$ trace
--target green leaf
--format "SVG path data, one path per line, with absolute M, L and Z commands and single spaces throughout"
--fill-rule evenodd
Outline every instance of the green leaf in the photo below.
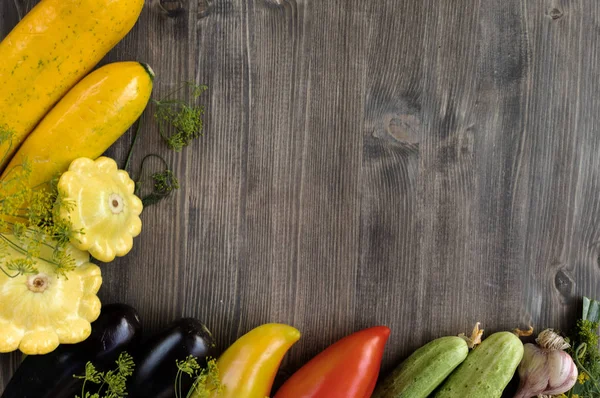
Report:
M 591 321 L 592 322 L 600 322 L 600 302 L 596 300 L 592 300 L 584 296 L 583 301 L 583 310 L 582 319 Z

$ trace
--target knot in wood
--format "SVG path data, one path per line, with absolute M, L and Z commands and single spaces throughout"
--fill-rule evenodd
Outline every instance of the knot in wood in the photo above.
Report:
M 548 15 L 552 20 L 556 20 L 561 18 L 563 15 L 563 13 L 559 8 L 553 7 L 548 10 Z
M 182 0 L 160 0 L 158 4 L 161 10 L 169 17 L 173 18 L 177 17 L 185 12 L 185 8 L 184 8 Z
M 209 1 L 207 0 L 199 0 L 198 5 L 197 17 L 200 19 L 207 17 L 210 13 L 211 5 Z
M 575 286 L 575 282 L 569 271 L 564 268 L 558 270 L 555 276 L 555 286 L 557 290 L 561 297 L 561 301 L 566 304 L 572 296 L 574 291 Z

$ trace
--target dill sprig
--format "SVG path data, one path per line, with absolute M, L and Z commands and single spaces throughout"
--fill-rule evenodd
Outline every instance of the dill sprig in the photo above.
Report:
M 185 82 L 176 90 L 167 95 L 164 99 L 159 100 L 151 99 L 155 107 L 154 118 L 158 125 L 159 133 L 170 149 L 179 152 L 202 134 L 203 124 L 204 106 L 192 104 L 180 99 L 171 99 L 174 95 L 187 88 L 190 92 L 192 98 L 195 102 L 207 89 L 207 85 L 200 85 L 190 82 Z M 143 158 L 136 184 L 135 194 L 142 199 L 144 207 L 155 204 L 171 195 L 179 186 L 179 181 L 163 157 L 156 154 L 149 154 Z M 130 165 L 134 148 L 140 135 L 142 123 L 142 116 L 138 121 L 123 169 L 128 170 Z M 145 176 L 144 170 L 147 161 L 153 158 L 158 159 L 162 164 L 161 170 Z
M 60 208 L 75 205 L 67 202 L 59 193 L 57 188 L 58 176 L 42 186 L 36 187 L 31 187 L 28 182 L 32 172 L 31 163 L 25 158 L 21 163 L 6 171 L 0 183 L 0 249 L 3 253 L 0 257 L 0 271 L 12 278 L 25 274 L 32 274 L 37 273 L 37 261 L 42 260 L 55 266 L 57 276 L 66 277 L 69 271 L 73 270 L 75 266 L 74 260 L 65 249 L 73 236 L 81 231 L 74 231 L 69 220 L 57 216 Z M 0 127 L 0 145 L 9 143 L 9 148 L 14 134 L 4 127 Z M 9 248 L 17 252 L 20 257 L 8 256 L 5 251 Z
M 127 396 L 126 386 L 128 377 L 132 376 L 135 365 L 132 357 L 126 352 L 122 352 L 116 362 L 116 368 L 105 372 L 99 372 L 91 362 L 86 363 L 84 375 L 74 375 L 73 377 L 77 379 L 83 380 L 81 395 L 76 395 L 76 398 L 121 398 Z M 95 393 L 91 393 L 85 389 L 88 382 L 99 386 Z
M 154 154 L 151 154 L 144 157 L 140 166 L 139 177 L 136 183 L 136 195 L 141 198 L 144 207 L 152 205 L 169 196 L 175 190 L 179 188 L 179 182 L 177 178 L 169 167 L 165 159 L 158 155 Z M 152 173 L 149 178 L 144 177 L 144 171 L 148 160 L 153 158 L 159 160 L 162 164 L 162 169 L 160 171 Z M 149 193 L 145 194 L 142 197 L 143 186 L 146 182 L 150 182 L 152 187 Z
M 122 398 L 127 396 L 127 380 L 133 373 L 135 366 L 133 358 L 126 352 L 122 352 L 116 362 L 116 368 L 105 372 L 98 371 L 93 363 L 87 361 L 84 375 L 73 375 L 75 379 L 83 380 L 81 395 L 77 394 L 75 398 Z M 206 368 L 199 365 L 197 358 L 190 355 L 184 360 L 176 360 L 177 371 L 174 383 L 175 398 L 190 398 L 195 392 L 199 398 L 207 398 L 214 393 L 219 394 L 223 388 L 220 382 L 219 370 L 215 359 L 208 359 Z M 182 391 L 182 378 L 184 374 L 195 380 L 191 389 L 186 392 Z M 85 390 L 88 383 L 97 385 L 96 392 L 92 393 Z
M 170 94 L 162 100 L 151 100 L 156 109 L 154 115 L 155 120 L 157 121 L 160 135 L 165 141 L 170 149 L 180 151 L 201 135 L 203 124 L 204 107 L 196 104 L 189 105 L 186 101 L 178 99 L 168 99 L 185 88 L 191 89 L 191 94 L 195 101 L 209 88 L 205 85 L 198 85 L 187 81 L 182 87 Z
M 219 394 L 223 388 L 220 382 L 220 376 L 216 360 L 212 358 L 207 360 L 206 367 L 202 368 L 198 363 L 196 358 L 192 356 L 188 356 L 185 360 L 180 361 L 176 361 L 178 370 L 175 381 L 175 398 L 189 398 L 194 394 L 200 398 L 207 398 L 211 396 L 215 393 Z M 183 374 L 186 374 L 195 380 L 190 390 L 184 395 L 181 384 Z
M 135 195 L 141 198 L 144 208 L 157 203 L 171 194 L 175 190 L 179 188 L 179 182 L 173 171 L 169 168 L 168 164 L 164 158 L 155 154 L 149 154 L 144 157 L 141 163 L 137 180 L 135 183 Z M 160 171 L 152 173 L 149 178 L 145 177 L 144 171 L 148 160 L 154 158 L 158 159 L 164 168 Z M 139 135 L 141 128 L 142 119 L 140 117 L 134 136 L 125 164 L 124 169 L 128 171 L 134 147 Z M 144 188 L 147 182 L 150 182 L 152 187 L 150 190 Z
M 583 297 L 583 306 L 582 317 L 577 321 L 576 326 L 568 338 L 571 348 L 567 351 L 573 358 L 579 370 L 579 375 L 578 382 L 564 397 L 592 398 L 600 396 L 600 353 L 598 348 L 599 338 L 598 331 L 600 323 L 600 302 Z

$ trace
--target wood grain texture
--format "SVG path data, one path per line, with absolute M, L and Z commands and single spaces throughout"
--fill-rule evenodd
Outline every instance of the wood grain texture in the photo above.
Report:
M 265 322 L 289 322 L 304 333 L 283 364 L 281 380 L 333 341 L 353 331 L 376 324 L 386 324 L 393 329 L 383 366 L 386 372 L 419 345 L 435 337 L 467 331 L 479 320 L 488 332 L 525 326 L 566 328 L 577 316 L 580 295 L 600 296 L 600 122 L 600 3 L 595 0 L 466 0 L 459 2 L 400 0 L 361 1 L 357 0 L 215 0 L 161 1 L 149 1 L 137 26 L 104 62 L 135 59 L 149 63 L 157 73 L 155 98 L 163 97 L 185 79 L 208 84 L 209 90 L 200 101 L 206 106 L 205 135 L 180 154 L 170 152 L 161 141 L 149 114 L 144 117 L 144 131 L 132 163 L 137 166 L 145 154 L 156 152 L 166 157 L 183 184 L 175 197 L 143 212 L 144 229 L 130 256 L 103 267 L 102 302 L 125 302 L 138 307 L 149 334 L 180 316 L 195 316 L 207 323 L 223 349 L 250 328 Z M 13 1 L 0 1 L 0 36 L 5 36 L 18 20 Z M 17 355 L 1 355 L 0 386 L 6 384 L 17 363 Z M 129 132 L 108 153 L 123 161 L 131 136 Z M 17 1 L 24 11 L 37 1 Z

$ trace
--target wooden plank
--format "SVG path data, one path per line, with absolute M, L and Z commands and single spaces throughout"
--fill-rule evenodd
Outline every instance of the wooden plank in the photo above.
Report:
M 190 208 L 182 237 L 188 244 L 184 251 L 181 294 L 184 304 L 184 315 L 202 318 L 214 333 L 220 349 L 239 334 L 240 315 L 246 309 L 241 306 L 239 295 L 244 283 L 242 264 L 246 257 L 246 192 L 248 171 L 248 143 L 250 116 L 248 45 L 247 29 L 248 11 L 246 2 L 222 2 L 213 4 L 208 17 L 197 19 L 198 15 L 191 16 L 197 29 L 191 41 L 199 44 L 200 51 L 194 56 L 194 74 L 209 85 L 208 112 L 206 122 L 206 135 L 200 139 L 200 150 L 187 152 L 184 194 Z
M 579 297 L 585 294 L 597 297 L 600 286 L 600 275 L 598 270 L 599 210 L 598 195 L 593 193 L 599 182 L 598 153 L 600 140 L 597 117 L 600 111 L 600 103 L 597 98 L 600 46 L 597 42 L 598 30 L 592 29 L 600 22 L 600 5 L 596 2 L 551 2 L 527 5 L 526 12 L 531 48 L 530 76 L 527 85 L 531 97 L 521 145 L 529 155 L 529 162 L 522 162 L 518 179 L 524 186 L 528 196 L 523 209 L 527 213 L 524 261 L 526 265 L 523 298 L 528 313 L 541 328 L 550 325 L 566 328 L 579 315 L 577 310 Z
M 514 236 L 507 219 L 511 212 L 511 178 L 513 158 L 520 155 L 514 149 L 515 138 L 519 133 L 523 109 L 522 74 L 527 72 L 523 64 L 523 54 L 527 54 L 526 44 L 522 39 L 524 29 L 518 1 L 505 2 L 501 7 L 486 1 L 468 1 L 458 7 L 449 3 L 441 4 L 429 15 L 425 37 L 423 113 L 428 132 L 421 144 L 421 166 L 419 184 L 421 227 L 420 265 L 425 281 L 422 291 L 424 319 L 421 328 L 436 336 L 467 331 L 478 320 L 489 330 L 518 327 L 521 321 L 515 314 L 521 306 L 513 279 L 519 280 L 520 266 L 513 257 L 519 249 L 509 243 Z
M 305 2 L 304 8 L 306 52 L 302 60 L 308 69 L 305 111 L 298 114 L 297 118 L 305 120 L 303 127 L 304 141 L 298 210 L 296 287 L 294 309 L 294 322 L 305 334 L 289 357 L 295 369 L 330 343 L 353 331 L 357 308 L 355 289 L 358 278 L 360 201 L 360 176 L 362 145 L 361 123 L 364 110 L 364 100 L 366 40 L 370 21 L 367 12 L 367 3 L 360 1 Z
M 419 258 L 419 249 L 422 239 L 418 232 L 420 228 L 418 182 L 420 178 L 420 168 L 422 141 L 427 133 L 427 126 L 422 113 L 424 60 L 414 54 L 423 54 L 427 9 L 417 2 L 372 2 L 369 10 L 371 22 L 368 40 L 365 116 L 363 126 L 363 144 L 361 178 L 360 262 L 356 288 L 357 315 L 355 330 L 377 324 L 389 324 L 393 318 L 393 326 L 385 361 L 388 367 L 406 355 L 411 347 L 416 346 L 429 337 L 428 332 L 418 328 L 422 308 L 427 308 L 419 296 L 425 281 Z

